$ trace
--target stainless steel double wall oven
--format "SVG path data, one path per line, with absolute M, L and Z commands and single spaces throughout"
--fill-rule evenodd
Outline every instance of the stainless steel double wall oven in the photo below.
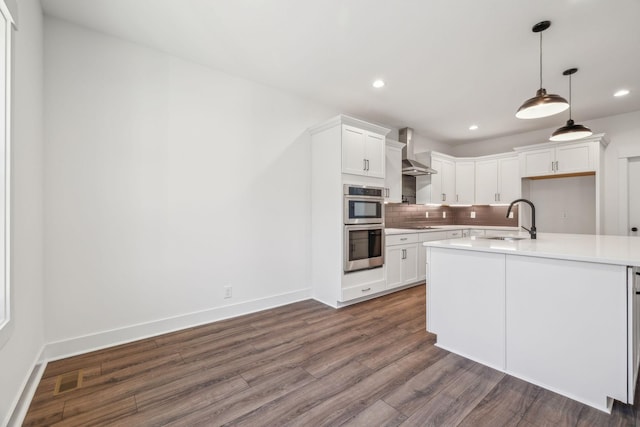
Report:
M 344 272 L 350 272 L 384 266 L 384 188 L 344 184 Z

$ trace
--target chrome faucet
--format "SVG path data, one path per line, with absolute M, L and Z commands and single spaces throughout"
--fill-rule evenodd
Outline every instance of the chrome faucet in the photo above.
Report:
M 530 233 L 531 239 L 537 239 L 537 232 L 535 224 L 535 208 L 534 204 L 530 201 L 526 199 L 520 198 L 522 199 L 517 199 L 511 202 L 507 211 L 506 217 L 509 218 L 513 205 L 519 202 L 524 202 L 530 205 L 532 214 L 531 221 L 531 228 L 529 229 L 523 226 L 520 226 L 524 229 Z

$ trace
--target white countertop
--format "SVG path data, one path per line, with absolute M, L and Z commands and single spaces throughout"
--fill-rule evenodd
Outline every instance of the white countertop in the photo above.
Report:
M 423 246 L 486 252 L 502 253 L 516 255 L 590 262 L 618 265 L 640 266 L 640 237 L 615 236 L 607 235 L 563 234 L 555 233 L 538 233 L 537 240 L 531 240 L 527 232 L 520 232 L 518 235 L 527 239 L 513 241 L 493 240 L 480 237 L 475 237 L 425 242 Z
M 519 227 L 491 226 L 484 226 L 476 225 L 478 226 L 462 225 L 435 225 L 430 229 L 422 229 L 400 228 L 385 228 L 385 235 L 396 234 L 423 233 L 427 232 L 448 231 L 452 230 L 473 229 L 491 230 L 502 231 L 512 231 L 516 233 L 519 231 Z

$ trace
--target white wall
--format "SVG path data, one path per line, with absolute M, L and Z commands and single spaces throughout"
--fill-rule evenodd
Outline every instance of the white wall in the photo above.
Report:
M 9 340 L 0 350 L 0 426 L 7 423 L 41 351 L 43 344 L 43 265 L 42 154 L 43 150 L 42 85 L 43 72 L 42 61 L 42 13 L 39 0 L 19 0 L 19 28 L 14 37 L 13 141 L 12 148 L 11 275 L 13 307 L 13 330 Z
M 580 122 L 590 128 L 596 133 L 605 133 L 611 142 L 605 151 L 604 160 L 604 185 L 603 194 L 605 206 L 604 219 L 604 234 L 621 234 L 623 231 L 618 223 L 618 154 L 633 147 L 640 147 L 640 111 L 635 112 Z M 504 137 L 478 142 L 463 144 L 454 147 L 453 155 L 460 156 L 478 156 L 510 151 L 513 147 L 533 144 L 543 142 L 548 142 L 548 137 L 556 128 Z
M 211 313 L 197 319 L 203 322 L 261 307 L 251 301 L 289 301 L 310 295 L 310 148 L 305 129 L 338 113 L 287 94 L 152 50 L 47 17 L 45 21 L 45 110 L 46 114 L 45 205 L 46 341 L 57 342 L 199 312 Z M 154 329 L 141 326 L 123 335 L 113 334 L 76 346 L 58 347 L 57 353 L 73 352 L 160 332 L 166 327 L 186 326 L 169 322 Z M 233 285 L 233 299 L 223 299 L 223 286 Z
M 595 198 L 595 176 L 576 177 L 535 180 L 527 180 L 523 188 L 523 197 L 535 201 L 536 211 L 536 228 L 542 232 L 562 233 L 596 234 Z M 530 228 L 530 213 L 529 206 L 524 206 L 525 212 L 523 216 L 523 225 Z
M 441 152 L 441 153 L 453 155 L 454 147 L 448 144 L 424 137 L 415 133 L 414 136 L 415 146 L 414 151 L 417 153 L 422 153 L 434 151 Z
M 447 154 L 451 154 L 455 149 L 455 147 L 449 144 L 428 138 L 414 132 L 413 136 L 414 144 L 414 154 L 422 154 L 422 159 L 428 159 L 428 161 L 422 163 L 428 163 L 430 166 L 430 152 L 435 151 Z M 386 138 L 398 141 L 399 139 L 399 129 L 390 126 L 383 123 L 375 123 L 391 129 Z

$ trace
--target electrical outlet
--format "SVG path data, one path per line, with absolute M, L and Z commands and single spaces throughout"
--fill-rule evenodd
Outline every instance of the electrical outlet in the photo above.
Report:
M 425 212 L 425 218 L 429 218 L 429 212 L 427 212 L 429 211 Z
M 443 211 L 442 214 L 442 218 L 446 218 L 446 211 Z
M 471 211 L 470 216 L 470 218 L 474 219 L 476 218 L 476 214 L 475 211 Z
M 514 218 L 514 212 L 510 212 L 509 214 L 509 218 L 512 219 Z
M 229 299 L 232 298 L 232 286 L 230 285 L 228 285 L 224 287 L 224 297 L 225 299 Z

